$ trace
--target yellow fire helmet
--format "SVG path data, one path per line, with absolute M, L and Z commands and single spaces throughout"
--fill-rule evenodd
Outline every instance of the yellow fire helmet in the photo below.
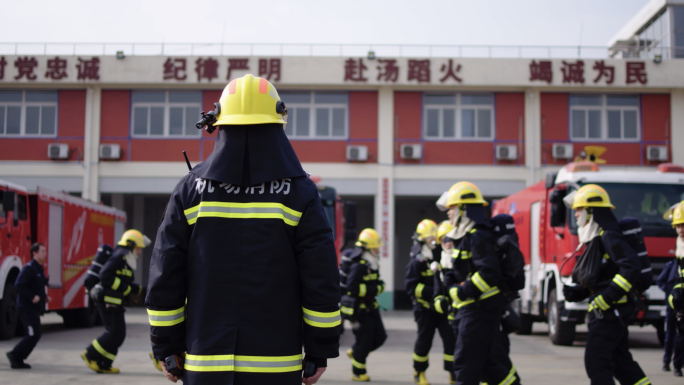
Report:
M 417 239 L 420 241 L 424 241 L 429 238 L 437 236 L 437 226 L 435 222 L 429 219 L 423 219 L 418 225 L 416 229 Z
M 274 123 L 285 124 L 287 111 L 285 104 L 281 100 L 275 88 L 267 79 L 258 77 L 248 74 L 243 77 L 232 80 L 225 88 L 219 100 L 220 109 L 214 126 L 225 125 L 250 125 Z
M 680 224 L 684 224 L 684 201 L 676 204 L 671 207 L 664 213 L 663 218 L 667 220 L 672 222 L 673 227 Z
M 478 187 L 472 183 L 463 181 L 465 182 L 459 182 L 455 184 L 449 189 L 446 204 L 447 207 L 451 207 L 455 205 L 466 204 L 481 204 L 487 207 L 488 203 L 484 199 Z
M 362 230 L 355 245 L 360 247 L 364 247 L 367 249 L 373 249 L 382 247 L 384 243 L 381 237 L 377 231 L 371 228 L 367 228 Z
M 133 245 L 139 248 L 143 248 L 147 246 L 151 243 L 150 239 L 144 235 L 139 231 L 134 229 L 130 229 L 123 233 L 121 240 L 118 243 L 118 245 L 123 246 L 128 246 Z
M 440 224 L 437 231 L 437 243 L 439 244 L 441 243 L 441 239 L 452 230 L 453 230 L 454 226 L 447 220 L 446 220 L 441 223 Z
M 592 207 L 604 207 L 613 209 L 616 207 L 611 204 L 609 196 L 603 188 L 595 184 L 588 184 L 580 188 L 575 195 L 572 207 L 572 209 Z

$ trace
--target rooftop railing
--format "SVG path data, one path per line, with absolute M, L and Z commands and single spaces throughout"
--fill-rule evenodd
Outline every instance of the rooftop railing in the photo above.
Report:
M 440 45 L 388 44 L 327 44 L 209 43 L 33 43 L 0 42 L 0 55 L 62 55 L 67 56 L 90 55 L 115 55 L 120 51 L 126 56 L 310 56 L 337 57 L 368 57 L 371 52 L 377 57 L 459 57 L 482 58 L 559 58 L 576 59 L 580 58 L 595 59 L 615 57 L 615 49 L 603 46 L 546 46 L 524 45 L 517 46 L 497 45 Z M 619 49 L 618 57 L 635 57 L 648 58 L 659 54 L 663 60 L 678 56 L 674 52 L 681 52 L 684 57 L 684 47 L 659 47 L 653 48 L 629 47 Z

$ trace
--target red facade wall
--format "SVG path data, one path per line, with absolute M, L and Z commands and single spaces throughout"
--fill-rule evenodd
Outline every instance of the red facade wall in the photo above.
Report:
M 154 161 L 177 162 L 184 162 L 182 151 L 186 151 L 188 157 L 191 161 L 195 162 L 200 159 L 199 155 L 200 145 L 200 141 L 196 139 L 132 139 L 131 144 L 130 161 Z
M 496 144 L 500 144 L 517 145 L 518 159 L 514 161 L 494 161 L 499 165 L 515 165 L 524 164 L 525 160 L 524 152 L 525 146 L 524 128 L 525 100 L 524 93 L 495 93 L 495 106 Z M 484 157 L 482 153 L 484 163 L 489 163 Z M 488 159 L 494 159 L 493 156 Z
M 401 144 L 417 144 L 421 143 L 422 133 L 422 92 L 394 92 L 394 113 L 395 135 L 394 158 L 396 164 L 419 164 L 422 160 L 407 160 L 401 159 L 400 154 Z M 423 148 L 423 157 L 425 157 L 429 149 Z
M 669 136 L 670 108 L 670 98 L 668 94 L 642 94 L 641 99 L 641 111 L 642 141 L 634 143 L 592 142 L 573 142 L 573 152 L 576 156 L 585 146 L 594 145 L 606 147 L 607 151 L 600 157 L 606 160 L 608 165 L 655 165 L 655 162 L 647 163 L 645 154 L 647 145 L 651 144 L 662 145 L 666 144 Z M 566 164 L 567 160 L 555 160 L 552 156 L 553 143 L 569 143 L 569 94 L 563 93 L 541 93 L 542 154 L 542 164 Z
M 58 95 L 58 107 L 57 138 L 4 138 L 0 140 L 0 160 L 23 160 L 46 161 L 50 160 L 47 155 L 48 143 L 65 143 L 69 145 L 70 151 L 69 161 L 77 161 L 83 157 L 83 153 L 85 122 L 85 106 L 86 90 L 61 90 Z
M 494 146 L 492 142 L 465 142 L 425 141 L 423 144 L 423 162 L 426 164 L 492 164 L 494 160 Z
M 101 98 L 102 102 L 101 111 L 101 138 L 129 138 L 131 92 L 128 90 L 103 90 Z

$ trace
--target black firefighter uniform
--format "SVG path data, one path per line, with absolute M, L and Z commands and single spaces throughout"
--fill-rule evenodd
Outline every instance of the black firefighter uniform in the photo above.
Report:
M 186 352 L 183 380 L 186 384 L 265 384 L 294 385 L 302 382 L 302 348 L 312 360 L 338 357 L 339 351 L 340 315 L 339 275 L 332 233 L 315 184 L 305 175 L 280 124 L 220 127 L 214 152 L 205 162 L 195 167 L 174 189 L 158 232 L 150 267 L 149 287 L 146 300 L 151 328 L 153 355 L 158 359 Z

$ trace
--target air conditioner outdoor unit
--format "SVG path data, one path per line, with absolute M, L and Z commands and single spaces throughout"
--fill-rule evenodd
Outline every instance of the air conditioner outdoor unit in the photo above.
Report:
M 61 143 L 50 143 L 48 146 L 48 158 L 55 160 L 62 159 L 68 159 L 69 155 L 69 145 Z
M 552 152 L 552 157 L 555 159 L 573 159 L 573 145 L 564 143 L 553 143 Z
M 418 160 L 422 158 L 422 146 L 419 144 L 402 144 L 400 148 L 400 157 L 403 159 L 407 159 Z
M 120 153 L 121 153 L 119 144 L 100 144 L 99 153 L 99 158 L 102 159 L 116 160 L 120 159 Z
M 646 151 L 647 161 L 668 161 L 668 153 L 667 146 L 660 146 L 648 145 Z
M 496 145 L 496 160 L 517 160 L 517 145 Z
M 351 145 L 347 147 L 347 161 L 363 162 L 367 161 L 368 157 L 368 150 L 367 146 L 357 145 Z

